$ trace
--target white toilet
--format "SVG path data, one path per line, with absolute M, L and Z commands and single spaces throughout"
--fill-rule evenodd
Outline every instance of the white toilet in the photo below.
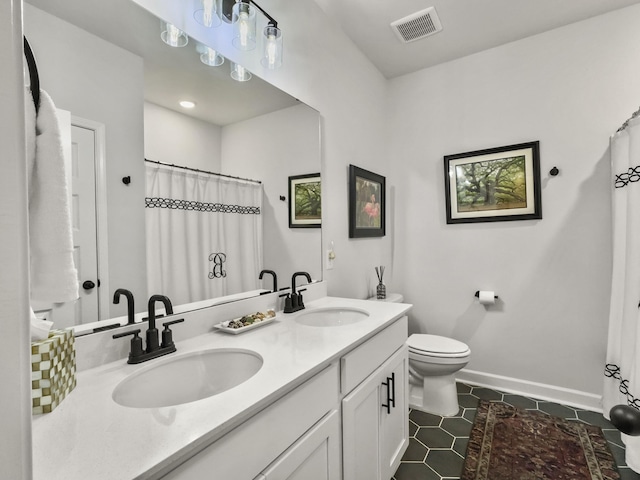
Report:
M 411 334 L 406 342 L 409 350 L 409 401 L 410 407 L 424 412 L 444 416 L 452 416 L 457 414 L 459 409 L 455 379 L 455 373 L 464 367 L 468 363 L 470 356 L 470 349 L 465 343 L 446 337 L 427 334 Z M 391 294 L 384 301 L 402 303 L 403 297 L 399 294 Z

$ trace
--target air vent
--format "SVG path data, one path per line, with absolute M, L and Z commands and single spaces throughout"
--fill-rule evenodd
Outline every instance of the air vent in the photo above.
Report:
M 443 29 L 434 7 L 430 7 L 426 9 L 415 13 L 398 20 L 391 23 L 391 27 L 401 41 L 406 43 L 418 40 L 437 33 Z

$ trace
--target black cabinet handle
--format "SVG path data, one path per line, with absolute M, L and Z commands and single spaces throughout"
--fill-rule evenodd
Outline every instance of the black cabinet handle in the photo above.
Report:
M 94 282 L 90 280 L 85 280 L 82 285 L 83 289 L 87 290 L 91 290 L 92 289 L 96 286 Z
M 390 379 L 389 380 L 389 376 L 388 379 L 392 385 L 392 393 L 389 401 L 392 407 L 395 408 L 395 400 L 396 396 L 395 385 L 395 372 L 392 372 Z
M 381 384 L 386 386 L 386 393 L 387 399 L 385 404 L 384 402 L 381 406 L 387 409 L 387 414 L 391 413 L 392 402 L 393 402 L 391 390 L 392 386 L 391 383 L 392 379 L 391 377 L 387 377 L 386 382 L 381 382 L 383 383 Z

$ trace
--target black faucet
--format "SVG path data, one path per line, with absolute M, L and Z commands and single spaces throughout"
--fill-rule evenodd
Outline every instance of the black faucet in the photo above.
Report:
M 148 328 L 146 334 L 146 350 L 142 346 L 142 339 L 138 336 L 140 329 L 133 330 L 128 332 L 113 335 L 113 338 L 119 338 L 129 335 L 133 335 L 131 342 L 131 349 L 129 356 L 128 363 L 133 364 L 141 363 L 154 358 L 175 352 L 176 348 L 172 338 L 172 332 L 168 326 L 185 321 L 183 319 L 179 319 L 163 323 L 164 329 L 162 332 L 162 344 L 159 344 L 159 333 L 156 327 L 155 303 L 159 301 L 164 304 L 166 315 L 173 315 L 173 310 L 172 305 L 168 297 L 161 295 L 152 295 L 149 300 L 148 305 Z
M 296 292 L 296 278 L 299 276 L 305 276 L 309 283 L 313 282 L 310 276 L 307 272 L 297 272 L 292 275 L 291 294 L 287 294 L 287 298 L 285 300 L 285 304 L 284 313 L 292 313 L 301 310 L 305 308 L 301 292 L 307 290 L 305 289 Z
M 120 296 L 123 295 L 127 298 L 127 307 L 128 305 L 127 314 L 128 320 L 127 324 L 129 325 L 135 323 L 134 310 L 134 298 L 132 293 L 128 289 L 119 288 L 114 292 L 113 303 L 118 305 L 120 301 Z
M 274 293 L 278 291 L 277 284 L 277 276 L 276 272 L 272 270 L 267 270 L 265 269 L 261 271 L 259 275 L 259 279 L 262 280 L 265 273 L 272 275 L 273 279 L 273 287 L 272 292 Z

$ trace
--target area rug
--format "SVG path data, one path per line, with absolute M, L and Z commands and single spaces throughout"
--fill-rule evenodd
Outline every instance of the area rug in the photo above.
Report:
M 601 428 L 548 415 L 538 411 L 529 411 L 513 407 L 502 402 L 480 401 L 470 436 L 461 480 L 620 480 L 615 463 Z

